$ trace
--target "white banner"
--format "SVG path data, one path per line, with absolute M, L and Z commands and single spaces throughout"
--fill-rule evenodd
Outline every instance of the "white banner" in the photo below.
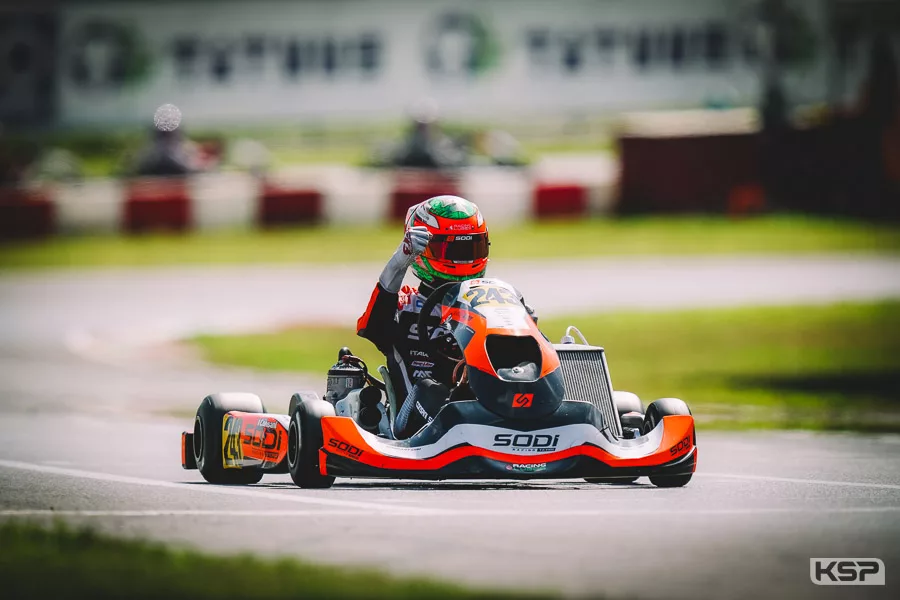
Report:
M 697 107 L 706 104 L 745 104 L 757 102 L 760 70 L 758 0 L 564 0 L 480 1 L 357 0 L 285 2 L 272 0 L 184 2 L 78 4 L 63 9 L 58 91 L 60 122 L 67 124 L 148 122 L 156 107 L 166 102 L 178 105 L 191 123 L 328 118 L 356 121 L 396 119 L 424 97 L 434 98 L 445 116 L 469 118 L 649 108 Z M 816 101 L 825 95 L 823 26 L 820 0 L 794 0 L 788 3 L 796 18 L 797 38 L 809 48 L 809 61 L 791 70 L 788 80 L 791 101 Z

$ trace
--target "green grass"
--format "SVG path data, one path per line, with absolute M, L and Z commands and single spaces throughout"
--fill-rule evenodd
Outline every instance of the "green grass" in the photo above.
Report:
M 615 313 L 541 319 L 541 329 L 553 340 L 558 340 L 567 324 L 576 324 L 592 343 L 606 347 L 615 389 L 637 392 L 645 402 L 664 396 L 680 397 L 689 403 L 702 426 L 722 428 L 740 427 L 875 430 L 900 431 L 900 302 L 809 307 L 779 307 L 681 311 L 665 313 Z M 207 359 L 217 363 L 249 366 L 260 369 L 308 371 L 323 374 L 334 361 L 338 347 L 348 345 L 374 367 L 384 361 L 368 341 L 356 338 L 352 325 L 344 328 L 296 328 L 275 333 L 239 336 L 203 336 L 193 340 Z
M 201 335 L 190 340 L 199 347 L 204 358 L 216 364 L 243 366 L 262 370 L 279 371 L 295 371 L 321 374 L 323 384 L 326 371 L 336 362 L 338 349 L 347 346 L 367 363 L 370 371 L 374 373 L 378 365 L 384 364 L 384 356 L 368 341 L 356 336 L 355 327 L 350 324 L 346 327 L 317 326 L 306 326 L 288 329 L 280 332 L 237 335 Z
M 186 550 L 175 550 L 147 542 L 115 539 L 86 529 L 75 530 L 59 524 L 50 529 L 27 523 L 8 521 L 0 525 L 0 579 L 3 583 L 2 597 L 11 599 L 54 598 L 58 600 L 70 598 L 128 598 L 210 600 L 249 598 L 271 599 L 304 598 L 511 598 L 523 595 L 473 590 L 450 584 L 420 579 L 392 577 L 376 571 L 316 566 L 290 559 L 264 560 L 248 555 L 217 557 Z
M 550 221 L 492 230 L 491 257 L 496 260 L 617 255 L 767 253 L 796 253 L 846 251 L 900 252 L 900 227 L 886 225 L 795 216 L 769 216 L 749 219 L 730 219 L 722 217 L 654 217 L 619 219 L 588 219 L 573 221 Z M 187 264 L 268 263 L 337 263 L 386 260 L 397 246 L 401 233 L 400 225 L 370 227 L 320 227 L 263 231 L 236 231 L 189 235 L 163 234 L 129 237 L 60 237 L 43 241 L 10 243 L 0 246 L 0 269 L 91 266 L 96 267 Z

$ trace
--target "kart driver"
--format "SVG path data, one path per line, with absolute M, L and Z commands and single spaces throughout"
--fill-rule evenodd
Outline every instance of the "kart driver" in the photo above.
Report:
M 429 294 L 444 283 L 483 277 L 487 267 L 489 248 L 488 229 L 477 206 L 462 197 L 444 195 L 431 198 L 410 208 L 406 218 L 404 238 L 381 273 L 366 310 L 357 323 L 358 335 L 372 341 L 385 356 L 397 399 L 405 398 L 393 419 L 395 438 L 408 438 L 433 418 L 448 399 L 450 385 L 456 362 L 440 356 L 432 356 L 421 345 L 417 323 L 420 310 Z M 419 288 L 401 285 L 410 265 L 421 283 Z M 440 318 L 436 310 L 429 319 L 429 328 L 433 327 L 432 339 L 439 337 L 443 330 L 437 326 Z M 531 308 L 526 304 L 529 313 L 533 315 Z

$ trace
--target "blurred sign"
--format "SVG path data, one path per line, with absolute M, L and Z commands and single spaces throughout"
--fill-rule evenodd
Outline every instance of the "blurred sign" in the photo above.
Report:
M 566 1 L 562 3 L 528 0 L 513 3 L 500 0 L 464 3 L 456 1 L 370 0 L 283 2 L 264 0 L 248 3 L 185 0 L 177 3 L 83 3 L 64 8 L 60 79 L 60 113 L 63 123 L 148 121 L 158 105 L 169 102 L 180 106 L 190 122 L 329 117 L 361 119 L 398 117 L 422 97 L 434 97 L 446 116 L 477 117 L 590 110 L 755 103 L 759 74 L 757 39 L 749 18 L 758 2 L 709 0 Z M 824 65 L 815 61 L 787 75 L 802 100 L 819 100 L 825 93 Z M 822 0 L 792 0 L 812 32 L 822 30 Z
M 0 121 L 19 125 L 46 122 L 53 116 L 55 90 L 54 85 L 57 21 L 54 15 L 37 11 L 13 13 L 0 12 Z

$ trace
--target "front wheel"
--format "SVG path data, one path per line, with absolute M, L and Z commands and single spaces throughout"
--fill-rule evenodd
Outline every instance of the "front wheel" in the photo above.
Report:
M 682 487 L 688 484 L 692 477 L 692 473 L 677 475 L 660 475 L 650 476 L 650 480 L 656 487 L 663 488 L 671 488 Z
M 641 432 L 645 435 L 651 431 L 662 421 L 665 416 L 690 416 L 691 412 L 685 402 L 676 398 L 663 398 L 653 402 L 648 406 Z M 666 488 L 683 487 L 692 479 L 693 472 L 670 475 L 653 475 L 649 476 L 650 481 L 657 487 Z M 694 444 L 697 439 L 694 435 Z
M 335 478 L 321 474 L 319 462 L 319 451 L 324 445 L 321 423 L 322 416 L 334 416 L 334 408 L 330 403 L 316 399 L 299 401 L 291 412 L 288 434 L 288 466 L 291 477 L 295 484 L 302 488 L 329 488 L 333 485 Z

